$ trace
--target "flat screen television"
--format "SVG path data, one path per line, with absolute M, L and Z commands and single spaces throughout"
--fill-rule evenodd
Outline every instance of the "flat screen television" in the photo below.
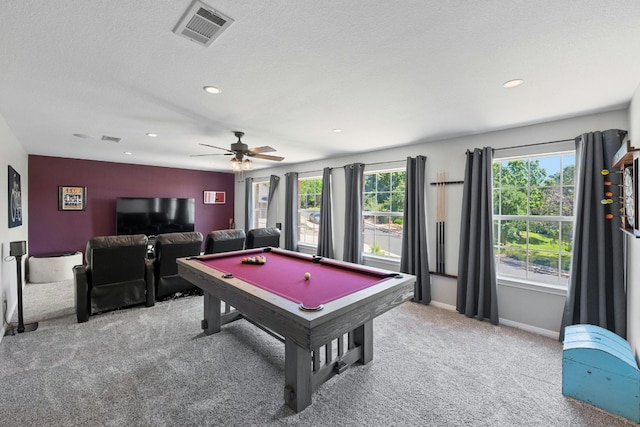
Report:
M 116 234 L 123 235 L 144 234 L 148 236 L 155 236 L 159 234 L 175 232 L 194 232 L 195 218 L 195 198 L 141 198 L 121 197 L 116 200 Z

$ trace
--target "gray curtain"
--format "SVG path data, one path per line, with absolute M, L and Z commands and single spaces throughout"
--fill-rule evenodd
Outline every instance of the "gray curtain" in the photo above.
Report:
M 285 201 L 285 222 L 284 226 L 285 230 L 285 240 L 284 245 L 285 249 L 296 251 L 298 250 L 298 173 L 294 172 L 285 173 L 285 184 L 286 188 Z
M 414 158 L 408 157 L 406 167 L 405 192 L 403 226 L 403 234 L 400 271 L 406 273 L 415 275 L 417 279 L 415 285 L 414 300 L 421 303 L 426 304 L 431 303 L 431 279 L 429 270 L 427 240 L 426 199 L 425 171 L 426 167 L 426 156 L 418 156 Z
M 267 216 L 266 221 L 267 227 L 274 227 L 278 217 L 277 212 L 277 202 L 274 200 L 276 192 L 280 179 L 281 178 L 275 175 L 270 175 L 269 188 L 269 192 L 267 206 Z M 272 212 L 275 208 L 276 213 Z
M 333 234 L 332 217 L 331 174 L 332 169 L 328 167 L 323 169 L 322 185 L 321 202 L 320 215 L 319 234 L 317 250 L 317 255 L 330 258 L 333 258 L 333 245 L 332 232 Z
M 613 129 L 602 132 L 585 133 L 576 138 L 576 173 L 574 213 L 575 219 L 573 239 L 572 261 L 569 286 L 561 325 L 560 340 L 564 339 L 564 327 L 574 324 L 592 324 L 608 329 L 626 339 L 626 296 L 624 279 L 623 238 L 619 220 L 607 220 L 605 216 L 606 212 L 601 203 L 604 191 L 603 178 L 600 170 L 610 168 L 612 158 L 620 146 L 627 132 Z M 612 182 L 612 191 L 617 190 L 620 178 L 616 172 L 608 176 Z
M 254 222 L 254 203 L 253 182 L 253 178 L 247 177 L 245 180 L 245 230 L 247 231 L 253 228 Z
M 499 322 L 496 277 L 493 241 L 492 208 L 492 148 L 486 147 L 481 150 L 467 151 L 462 205 L 456 307 L 457 311 L 467 316 L 490 320 L 496 326 Z
M 363 204 L 364 169 L 365 165 L 361 163 L 355 163 L 344 167 L 345 171 L 345 195 L 345 226 L 344 249 L 343 260 L 349 262 L 358 263 L 362 264 L 363 226 L 362 214 Z

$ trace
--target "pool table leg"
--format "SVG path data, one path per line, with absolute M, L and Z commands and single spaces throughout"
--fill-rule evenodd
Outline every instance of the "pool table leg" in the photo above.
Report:
M 221 331 L 221 300 L 204 291 L 204 319 L 202 322 L 202 328 L 207 336 Z
M 285 403 L 295 411 L 299 412 L 311 404 L 312 386 L 311 357 L 311 352 L 304 350 L 289 339 L 285 339 L 285 380 L 284 397 Z
M 369 362 L 373 359 L 373 324 L 372 320 L 371 320 L 353 330 L 353 334 L 354 342 L 355 346 L 362 346 L 362 357 L 357 361 L 363 364 L 367 364 Z

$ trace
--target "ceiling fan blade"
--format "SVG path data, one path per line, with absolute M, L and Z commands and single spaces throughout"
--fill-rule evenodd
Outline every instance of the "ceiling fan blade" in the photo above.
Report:
M 251 153 L 256 154 L 268 152 L 272 152 L 276 151 L 275 149 L 269 146 L 263 146 L 259 147 L 250 148 L 247 150 Z
M 226 148 L 219 147 L 208 144 L 201 143 L 198 145 L 200 145 L 204 146 L 218 149 L 232 153 L 232 151 Z
M 247 156 L 261 159 L 277 161 L 281 161 L 284 160 L 284 157 L 270 155 L 256 154 L 248 153 Z
M 190 155 L 190 157 L 199 157 L 212 156 L 231 155 L 231 153 L 219 153 L 214 154 L 202 154 Z

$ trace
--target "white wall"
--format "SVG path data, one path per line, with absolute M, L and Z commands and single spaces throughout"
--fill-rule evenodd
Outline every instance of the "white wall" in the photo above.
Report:
M 7 300 L 7 312 L 5 313 L 3 304 L 0 310 L 3 317 L 9 321 L 17 306 L 17 289 L 16 266 L 14 258 L 9 256 L 9 242 L 27 240 L 28 220 L 28 169 L 28 157 L 26 152 L 4 120 L 0 115 L 0 157 L 2 161 L 0 165 L 0 252 L 2 257 L 0 261 L 0 292 L 2 296 L 2 301 Z M 13 167 L 21 176 L 23 221 L 22 226 L 8 228 L 8 165 Z M 24 263 L 27 256 L 22 259 L 22 269 L 24 277 Z M 0 336 L 1 341 L 5 329 L 3 325 Z
M 590 115 L 500 131 L 431 142 L 427 142 L 385 150 L 306 163 L 253 171 L 247 174 L 255 179 L 266 178 L 271 174 L 279 175 L 284 181 L 284 173 L 294 171 L 301 173 L 315 170 L 319 176 L 323 167 L 333 167 L 334 248 L 336 258 L 342 258 L 342 236 L 344 232 L 344 171 L 342 166 L 356 162 L 371 164 L 383 162 L 404 161 L 408 156 L 427 155 L 427 182 L 434 182 L 438 172 L 445 171 L 447 181 L 463 180 L 466 150 L 487 146 L 501 148 L 574 138 L 582 133 L 613 128 L 628 129 L 628 113 L 625 109 L 606 113 Z M 560 328 L 561 316 L 565 298 L 565 291 L 535 289 L 499 284 L 498 291 L 500 317 L 503 324 L 515 326 L 556 337 Z M 460 207 L 462 196 L 462 185 L 451 185 L 446 188 L 446 225 L 446 274 L 456 275 L 460 227 Z M 432 282 L 433 304 L 452 308 L 456 305 L 456 280 L 444 277 L 434 276 Z M 237 176 L 235 202 L 236 224 L 244 224 L 244 182 Z M 429 236 L 435 236 L 435 186 L 428 186 L 429 215 Z M 280 197 L 277 222 L 284 222 L 284 197 Z M 435 264 L 435 250 L 430 251 L 430 266 Z M 350 138 L 347 131 L 339 135 L 347 143 Z M 278 191 L 284 195 L 285 187 L 282 182 Z M 379 168 L 385 165 L 376 165 L 365 169 Z M 640 278 L 640 270 L 635 277 Z
M 636 358 L 640 357 L 640 239 L 625 235 L 626 243 L 628 248 L 627 281 L 627 328 L 628 338 L 636 356 Z M 629 110 L 629 139 L 633 147 L 640 148 L 640 85 L 633 96 Z

